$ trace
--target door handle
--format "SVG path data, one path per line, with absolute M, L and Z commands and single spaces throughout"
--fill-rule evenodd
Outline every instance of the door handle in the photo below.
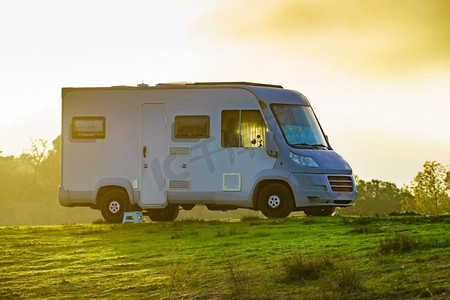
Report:
M 147 154 L 147 148 L 144 144 L 143 149 L 143 157 L 146 158 Z

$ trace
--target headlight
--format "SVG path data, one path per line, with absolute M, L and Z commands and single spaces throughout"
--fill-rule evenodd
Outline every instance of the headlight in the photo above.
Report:
M 299 155 L 292 152 L 290 152 L 290 158 L 296 163 L 301 166 L 306 167 L 311 167 L 316 168 L 320 167 L 318 165 L 311 157 Z

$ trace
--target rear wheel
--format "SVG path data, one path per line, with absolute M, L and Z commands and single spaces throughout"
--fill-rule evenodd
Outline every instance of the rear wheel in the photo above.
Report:
M 147 210 L 147 214 L 153 222 L 154 221 L 163 221 L 161 222 L 168 221 L 174 221 L 177 217 L 179 213 L 179 205 L 169 204 L 163 209 L 151 209 Z
M 335 207 L 325 206 L 323 207 L 309 207 L 304 209 L 304 213 L 309 216 L 330 216 L 334 213 L 335 209 Z
M 128 210 L 129 204 L 128 195 L 122 190 L 114 189 L 109 191 L 104 195 L 101 207 L 101 212 L 105 220 L 110 223 L 121 223 L 123 219 L 124 212 Z
M 290 189 L 286 186 L 282 184 L 278 183 L 272 183 L 263 188 L 259 196 L 259 207 L 261 211 L 266 217 L 271 218 L 284 218 L 288 216 L 294 208 L 294 204 L 292 195 Z

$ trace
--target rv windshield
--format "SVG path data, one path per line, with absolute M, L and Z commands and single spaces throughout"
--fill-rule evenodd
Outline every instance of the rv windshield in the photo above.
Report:
M 273 112 L 287 142 L 290 146 L 298 148 L 321 149 L 328 149 L 328 145 L 315 116 L 310 106 L 276 104 L 272 104 L 271 107 Z

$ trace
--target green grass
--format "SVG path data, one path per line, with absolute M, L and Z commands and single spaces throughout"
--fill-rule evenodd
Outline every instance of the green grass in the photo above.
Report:
M 187 220 L 170 223 L 124 224 L 113 225 L 105 224 L 17 227 L 0 227 L 0 299 L 40 298 L 57 299 L 111 298 L 152 299 L 227 299 L 272 298 L 289 299 L 412 299 L 417 298 L 450 299 L 450 217 L 393 216 L 389 217 L 299 217 L 284 219 L 243 218 L 239 220 Z

